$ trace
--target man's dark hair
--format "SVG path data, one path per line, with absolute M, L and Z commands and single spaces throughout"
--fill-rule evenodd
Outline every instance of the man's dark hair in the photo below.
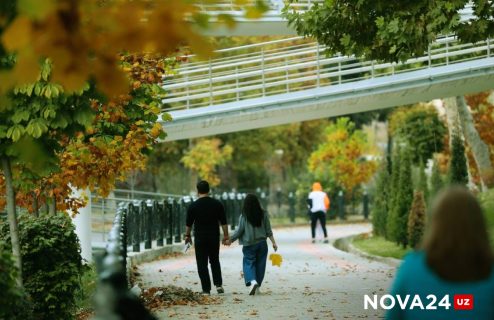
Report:
M 203 180 L 202 180 L 198 182 L 196 187 L 199 194 L 205 194 L 209 193 L 210 189 L 209 183 L 207 181 Z

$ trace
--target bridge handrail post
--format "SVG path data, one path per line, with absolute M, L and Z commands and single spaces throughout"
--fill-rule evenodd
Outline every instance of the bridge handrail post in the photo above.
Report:
M 319 89 L 320 85 L 320 47 L 319 43 L 317 43 L 316 50 L 317 68 L 317 81 L 316 85 Z
M 266 93 L 265 73 L 265 62 L 264 47 L 261 47 L 261 68 L 262 74 L 262 96 L 264 97 Z

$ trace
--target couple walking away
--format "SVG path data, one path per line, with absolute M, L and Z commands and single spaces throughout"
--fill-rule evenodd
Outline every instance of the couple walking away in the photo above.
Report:
M 273 235 L 268 214 L 262 208 L 256 195 L 248 194 L 244 201 L 238 227 L 233 235 L 229 237 L 225 210 L 221 202 L 209 196 L 210 188 L 208 182 L 203 180 L 197 184 L 198 199 L 191 204 L 187 212 L 185 243 L 192 243 L 191 236 L 192 225 L 194 227 L 195 251 L 197 267 L 203 294 L 210 294 L 211 284 L 208 267 L 208 260 L 211 266 L 213 281 L 218 293 L 224 293 L 220 263 L 219 259 L 220 239 L 219 224 L 223 231 L 223 244 L 228 246 L 238 239 L 243 248 L 243 271 L 245 283 L 249 288 L 249 295 L 255 295 L 262 283 L 265 273 L 268 248 L 266 240 L 270 238 L 274 251 L 278 248 Z

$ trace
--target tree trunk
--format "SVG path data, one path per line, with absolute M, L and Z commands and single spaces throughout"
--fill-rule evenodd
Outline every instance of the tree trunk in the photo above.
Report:
M 56 197 L 54 196 L 50 199 L 49 208 L 49 215 L 53 215 L 52 216 L 56 214 Z
M 18 269 L 17 281 L 17 285 L 22 289 L 23 288 L 22 273 L 22 258 L 21 254 L 19 236 L 15 202 L 15 193 L 13 185 L 13 180 L 10 161 L 8 157 L 2 157 L 1 160 L 5 178 L 6 184 L 6 193 L 7 209 L 12 249 L 13 256 L 15 265 Z
M 490 151 L 488 146 L 481 138 L 477 130 L 474 125 L 474 121 L 463 96 L 457 96 L 456 101 L 459 117 L 465 138 L 472 151 L 475 162 L 479 171 L 482 189 L 484 192 L 488 189 L 485 184 L 484 178 L 489 176 L 492 172 L 493 168 L 490 159 Z
M 36 194 L 36 192 L 33 192 L 31 193 L 33 197 L 33 201 L 32 205 L 33 213 L 35 216 L 35 217 L 39 217 L 39 207 L 38 198 Z
M 451 146 L 453 133 L 455 129 L 460 129 L 460 123 L 459 118 L 458 109 L 455 98 L 446 98 L 442 101 L 444 101 L 444 106 L 446 114 L 446 118 L 448 127 L 448 131 L 450 139 L 449 140 L 449 145 L 451 149 Z
M 45 192 L 45 198 L 44 209 L 44 213 L 42 214 L 46 215 L 49 215 L 49 206 L 48 201 L 49 203 L 49 198 Z

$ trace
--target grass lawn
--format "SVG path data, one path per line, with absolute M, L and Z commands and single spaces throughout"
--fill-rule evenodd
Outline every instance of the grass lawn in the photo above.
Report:
M 97 276 L 94 264 L 89 266 L 86 266 L 83 274 L 81 278 L 81 288 L 76 294 L 77 315 L 76 319 L 88 319 L 92 316 L 93 304 L 92 300 L 96 289 L 97 280 Z
M 397 259 L 401 259 L 411 250 L 410 248 L 404 249 L 392 242 L 386 240 L 382 237 L 377 237 L 355 238 L 352 243 L 355 247 L 361 250 L 370 254 L 379 256 L 396 258 Z

